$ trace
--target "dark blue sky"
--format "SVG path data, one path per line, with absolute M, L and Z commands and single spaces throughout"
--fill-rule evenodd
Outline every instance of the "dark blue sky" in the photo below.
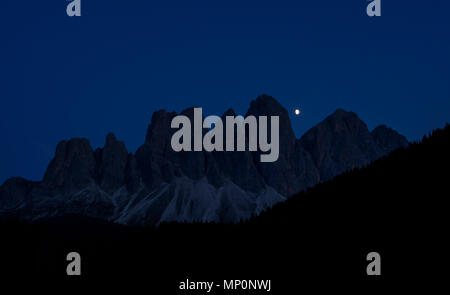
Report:
M 66 0 L 35 0 L 31 1 L 1 0 L 0 5 L 0 135 L 0 184 L 8 177 L 20 176 L 34 180 L 41 179 L 58 141 L 74 137 L 87 137 L 94 148 L 103 145 L 106 134 L 111 131 L 133 151 L 144 141 L 145 133 L 153 111 L 163 109 L 180 111 L 191 105 L 202 106 L 208 114 L 222 114 L 229 106 L 244 114 L 250 101 L 263 92 L 274 96 L 290 111 L 299 106 L 303 111 L 303 116 L 292 118 L 295 131 L 298 137 L 337 108 L 355 111 L 372 128 L 381 123 L 387 124 L 413 140 L 450 120 L 450 1 L 382 0 L 382 17 L 370 18 L 365 14 L 366 0 L 250 1 L 246 0 L 117 1 L 82 0 L 82 17 L 69 18 L 65 13 Z

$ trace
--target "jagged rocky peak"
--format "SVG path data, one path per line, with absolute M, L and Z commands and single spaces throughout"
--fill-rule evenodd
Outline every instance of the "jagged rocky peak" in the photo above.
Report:
M 223 121 L 225 120 L 226 116 L 236 116 L 236 115 L 235 111 L 231 108 L 230 108 L 226 110 L 221 117 Z
M 407 139 L 396 131 L 390 128 L 385 125 L 381 125 L 372 130 L 371 134 L 375 142 L 383 151 L 386 154 L 390 153 L 390 152 L 399 148 L 406 148 L 409 144 Z
M 322 181 L 327 180 L 347 170 L 363 166 L 376 159 L 383 154 L 381 150 L 375 143 L 365 123 L 354 113 L 339 109 L 324 120 L 304 134 L 300 140 L 301 145 L 310 153 L 320 173 Z
M 121 142 L 119 142 L 114 134 L 114 133 L 111 132 L 107 134 L 105 141 L 105 147 L 109 146 L 113 146 L 119 144 L 124 146 L 124 143 L 120 141 Z
M 288 196 L 297 191 L 301 185 L 297 183 L 297 177 L 295 173 L 297 162 L 295 160 L 295 152 L 296 138 L 292 128 L 288 112 L 275 98 L 267 95 L 261 95 L 250 103 L 250 106 L 246 116 L 252 115 L 257 118 L 260 116 L 268 116 L 268 137 L 271 142 L 271 123 L 271 116 L 279 116 L 279 155 L 278 160 L 272 163 L 263 163 L 259 161 L 259 156 L 260 152 L 253 153 L 255 164 L 259 173 L 267 184 L 275 189 L 282 194 Z
M 27 201 L 26 198 L 28 194 L 31 190 L 35 184 L 34 182 L 19 177 L 15 177 L 7 180 L 0 186 L 0 209 L 4 209 L 3 210 L 16 207 L 22 203 Z
M 168 112 L 165 110 L 160 110 L 153 113 L 151 120 L 151 124 L 148 126 L 147 131 L 145 142 L 146 144 L 150 144 L 154 150 L 163 150 L 167 143 L 168 139 L 170 144 L 170 139 L 172 132 L 170 127 L 172 119 L 177 115 L 176 112 Z
M 271 96 L 264 94 L 262 94 L 255 99 L 250 102 L 249 113 L 251 114 L 255 114 L 257 113 L 263 115 L 282 115 L 287 114 L 287 112 L 283 106 L 274 98 Z
M 289 114 L 285 108 L 274 98 L 268 95 L 262 95 L 255 99 L 251 101 L 250 106 L 246 115 L 246 116 L 251 115 L 258 117 L 259 116 L 279 116 L 280 143 L 280 148 L 282 152 L 286 150 L 286 147 L 292 148 L 294 144 L 295 140 L 295 135 L 290 122 Z M 270 120 L 268 117 L 268 121 L 270 124 Z M 269 132 L 270 135 L 270 128 L 268 128 Z
M 154 188 L 158 186 L 163 182 L 171 182 L 175 177 L 182 176 L 186 176 L 195 179 L 199 179 L 205 175 L 207 168 L 205 165 L 205 156 L 203 152 L 175 152 L 171 147 L 171 138 L 176 129 L 171 129 L 171 121 L 178 113 L 161 110 L 153 114 L 151 123 L 148 128 L 145 144 L 137 150 L 136 155 L 137 165 L 142 177 L 143 182 L 150 188 Z M 194 110 L 194 106 L 185 110 L 179 114 L 189 117 L 193 123 Z M 192 123 L 191 128 L 194 128 Z M 192 131 L 191 136 L 194 136 Z
M 363 134 L 368 134 L 369 132 L 367 126 L 355 113 L 350 111 L 346 111 L 342 109 L 338 109 L 326 118 L 323 122 L 318 125 L 331 127 L 331 131 L 335 132 L 341 135 L 350 135 L 357 136 Z
M 334 141 L 354 140 L 357 139 L 373 143 L 371 136 L 366 124 L 353 112 L 348 112 L 342 109 L 338 109 L 318 124 L 305 133 L 301 138 L 303 142 L 313 145 L 310 149 L 314 147 L 322 148 L 325 147 L 332 147 L 328 145 Z
M 170 181 L 175 174 L 173 165 L 170 162 L 174 152 L 171 148 L 171 137 L 174 131 L 170 128 L 172 119 L 178 114 L 175 112 L 168 112 L 165 110 L 160 110 L 153 113 L 150 124 L 147 129 L 146 139 L 144 144 L 138 148 L 135 155 L 136 165 L 135 165 L 142 180 L 150 187 L 156 187 L 163 181 Z
M 124 143 L 122 141 L 118 141 L 113 133 L 109 133 L 106 137 L 105 145 L 103 149 L 96 151 L 98 164 L 97 165 L 97 174 L 98 184 L 106 191 L 111 193 L 124 184 L 125 178 L 125 170 L 128 159 L 128 153 Z
M 74 138 L 67 141 L 60 142 L 57 146 L 55 156 L 49 165 L 45 174 L 43 182 L 47 186 L 68 189 L 75 188 L 81 188 L 89 184 L 92 180 L 94 176 L 96 163 L 93 151 L 88 140 L 84 138 Z

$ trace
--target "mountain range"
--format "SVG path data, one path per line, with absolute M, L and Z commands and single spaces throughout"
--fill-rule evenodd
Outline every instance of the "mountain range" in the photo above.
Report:
M 154 113 L 147 131 L 144 144 L 133 154 L 128 152 L 123 142 L 117 140 L 113 133 L 107 135 L 104 147 L 93 150 L 87 139 L 75 138 L 57 144 L 55 155 L 49 164 L 42 181 L 35 182 L 20 178 L 9 178 L 0 188 L 0 217 L 17 216 L 24 220 L 33 221 L 45 218 L 72 215 L 86 216 L 128 225 L 153 225 L 170 221 L 187 222 L 203 221 L 216 222 L 236 222 L 253 216 L 301 191 L 332 178 L 348 170 L 365 166 L 397 149 L 409 146 L 407 139 L 387 126 L 381 125 L 370 131 L 365 123 L 354 113 L 339 109 L 299 138 L 295 137 L 287 110 L 273 97 L 262 95 L 251 102 L 246 116 L 279 116 L 280 136 L 280 152 L 278 160 L 272 163 L 260 163 L 258 152 L 174 152 L 170 146 L 171 137 L 175 130 L 170 128 L 171 121 L 178 113 L 161 110 Z M 193 107 L 180 112 L 193 120 Z M 230 108 L 221 117 L 237 114 Z

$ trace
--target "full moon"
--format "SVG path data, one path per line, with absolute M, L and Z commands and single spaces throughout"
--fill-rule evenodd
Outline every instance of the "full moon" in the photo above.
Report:
M 301 112 L 300 109 L 295 109 L 295 112 L 294 110 L 295 115 L 298 115 L 296 116 L 300 115 Z

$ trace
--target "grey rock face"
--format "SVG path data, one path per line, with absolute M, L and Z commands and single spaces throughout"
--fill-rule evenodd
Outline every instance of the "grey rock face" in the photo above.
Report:
M 265 185 L 264 181 L 259 172 L 255 163 L 253 153 L 249 152 L 250 151 L 235 152 L 223 151 L 225 152 L 216 152 L 212 153 L 215 164 L 215 168 L 221 176 L 221 181 L 223 184 L 223 179 L 228 179 L 243 189 L 247 191 L 258 193 L 264 189 Z M 236 116 L 235 112 L 231 109 L 228 109 L 221 117 L 223 122 L 225 122 L 227 116 Z M 236 137 L 237 137 L 235 132 L 234 145 L 235 151 L 237 150 Z M 225 148 L 227 142 L 224 135 L 224 146 Z M 227 128 L 224 124 L 224 134 L 227 132 Z
M 54 159 L 50 162 L 42 182 L 32 182 L 19 178 L 8 179 L 0 188 L 0 216 L 15 215 L 27 220 L 34 220 L 46 217 L 73 214 L 84 215 L 125 224 L 150 225 L 171 221 L 189 222 L 198 221 L 233 222 L 248 218 L 300 191 L 332 178 L 349 169 L 363 166 L 397 148 L 405 147 L 408 143 L 404 137 L 386 126 L 380 126 L 370 132 L 365 124 L 354 113 L 338 110 L 298 139 L 294 135 L 287 111 L 272 97 L 264 95 L 252 101 L 246 115 L 261 116 L 279 116 L 280 130 L 280 152 L 278 161 L 271 163 L 260 163 L 260 152 L 174 152 L 171 147 L 171 137 L 175 131 L 169 126 L 176 113 L 161 110 L 153 114 L 144 143 L 134 154 L 128 153 L 124 143 L 117 140 L 113 134 L 108 134 L 104 147 L 93 151 L 87 139 L 72 139 L 58 144 Z M 188 108 L 181 113 L 193 120 L 193 108 Z M 235 116 L 234 111 L 230 109 L 221 117 Z
M 371 134 L 375 142 L 385 155 L 395 150 L 401 148 L 405 148 L 408 146 L 408 142 L 405 137 L 394 130 L 384 125 L 380 125 L 373 130 Z
M 326 181 L 347 170 L 363 166 L 383 155 L 382 151 L 377 145 L 373 139 L 365 123 L 358 118 L 356 114 L 342 110 L 337 110 L 318 125 L 314 127 L 301 137 L 300 143 L 310 154 L 319 172 L 321 181 Z
M 250 107 L 246 115 L 252 115 L 258 118 L 260 116 L 279 116 L 279 137 L 280 149 L 278 161 L 271 163 L 266 163 L 260 162 L 260 153 L 254 153 L 254 161 L 260 174 L 262 175 L 265 182 L 270 186 L 274 188 L 282 194 L 288 196 L 298 191 L 299 185 L 294 173 L 296 164 L 294 160 L 295 154 L 296 139 L 291 125 L 288 113 L 284 107 L 272 97 L 266 95 L 262 95 L 255 100 L 251 102 Z M 268 134 L 270 134 L 271 126 L 269 118 L 268 121 Z M 268 136 L 270 141 L 270 136 Z
M 31 190 L 33 189 L 34 183 L 30 181 L 26 180 L 22 178 L 9 178 L 0 188 L 0 211 L 9 209 L 10 210 L 14 209 L 18 207 L 22 204 L 28 202 L 27 198 Z
M 55 158 L 50 163 L 44 177 L 43 184 L 50 188 L 61 189 L 68 191 L 75 189 L 82 188 L 88 185 L 92 180 L 94 176 L 96 162 L 94 157 L 94 153 L 87 139 L 74 138 L 68 141 L 63 141 L 58 144 L 56 149 Z
M 123 185 L 125 180 L 125 170 L 128 159 L 128 153 L 123 142 L 119 142 L 114 135 L 111 133 L 106 136 L 106 142 L 104 148 L 96 150 L 97 158 L 97 182 L 106 192 L 111 193 L 113 192 Z
M 125 169 L 125 181 L 127 190 L 132 193 L 136 192 L 138 190 L 139 186 L 142 181 L 140 171 L 139 171 L 137 163 L 136 158 L 133 154 L 129 153 L 127 159 L 127 163 Z
M 164 181 L 169 181 L 175 176 L 175 167 L 166 159 L 171 157 L 172 152 L 170 144 L 171 137 L 173 133 L 170 128 L 171 119 L 176 116 L 176 112 L 169 113 L 163 110 L 154 113 L 151 120 L 151 123 L 148 127 L 145 143 L 137 150 L 135 156 L 138 169 L 144 183 L 150 187 L 156 187 L 160 183 Z

